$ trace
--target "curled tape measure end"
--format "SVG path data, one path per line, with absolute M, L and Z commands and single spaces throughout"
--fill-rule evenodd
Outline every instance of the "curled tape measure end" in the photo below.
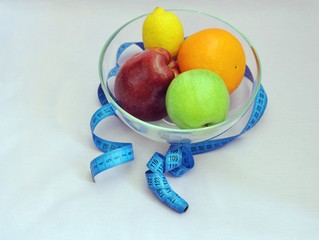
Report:
M 145 173 L 148 185 L 149 188 L 154 195 L 163 203 L 175 211 L 179 213 L 185 213 L 189 206 L 187 202 L 176 193 L 170 186 L 166 178 L 163 173 L 157 172 L 153 172 L 149 170 L 145 172 Z
M 194 159 L 189 148 L 181 144 L 175 144 L 170 146 L 164 157 L 164 155 L 156 152 L 150 159 L 146 166 L 150 169 L 145 172 L 146 177 L 149 188 L 158 199 L 172 209 L 178 213 L 182 213 L 186 212 L 190 205 L 173 190 L 171 188 L 164 174 L 165 172 L 169 172 L 172 175 L 176 177 L 184 175 L 187 172 L 194 166 Z

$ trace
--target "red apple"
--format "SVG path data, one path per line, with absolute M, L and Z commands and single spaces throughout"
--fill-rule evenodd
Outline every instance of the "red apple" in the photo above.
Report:
M 144 121 L 155 121 L 164 118 L 167 114 L 165 104 L 166 91 L 170 83 L 179 73 L 177 64 L 166 49 L 160 48 L 149 48 L 128 58 L 120 68 L 115 80 L 114 92 L 119 105 L 130 114 Z

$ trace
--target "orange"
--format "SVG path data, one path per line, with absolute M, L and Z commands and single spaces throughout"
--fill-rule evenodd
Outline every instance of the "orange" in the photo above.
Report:
M 246 59 L 244 50 L 238 39 L 232 34 L 226 30 L 215 28 L 208 28 L 195 33 L 189 36 L 182 44 L 177 57 L 177 62 L 181 72 L 193 69 L 208 69 L 218 74 L 224 81 L 229 92 L 232 93 L 240 84 L 244 76 L 246 64 Z

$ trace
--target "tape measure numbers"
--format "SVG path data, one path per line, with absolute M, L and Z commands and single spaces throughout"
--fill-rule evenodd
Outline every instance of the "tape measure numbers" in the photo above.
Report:
M 94 182 L 94 180 L 96 175 L 108 169 L 125 163 L 133 160 L 134 156 L 133 147 L 131 143 L 126 143 L 114 142 L 103 139 L 97 136 L 94 132 L 95 127 L 104 119 L 110 116 L 116 115 L 111 105 L 111 104 L 105 102 L 106 99 L 105 96 L 102 96 L 103 101 L 105 104 L 99 109 L 95 112 L 91 119 L 90 125 L 93 141 L 98 148 L 104 153 L 91 161 L 90 165 L 91 175 Z

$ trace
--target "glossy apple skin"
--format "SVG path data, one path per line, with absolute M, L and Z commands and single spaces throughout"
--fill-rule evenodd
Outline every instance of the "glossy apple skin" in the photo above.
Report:
M 115 80 L 114 93 L 119 105 L 127 112 L 143 121 L 155 121 L 164 118 L 167 114 L 165 104 L 166 91 L 170 83 L 179 73 L 178 66 L 167 50 L 162 48 L 150 48 L 134 55 L 127 59 L 120 68 Z

